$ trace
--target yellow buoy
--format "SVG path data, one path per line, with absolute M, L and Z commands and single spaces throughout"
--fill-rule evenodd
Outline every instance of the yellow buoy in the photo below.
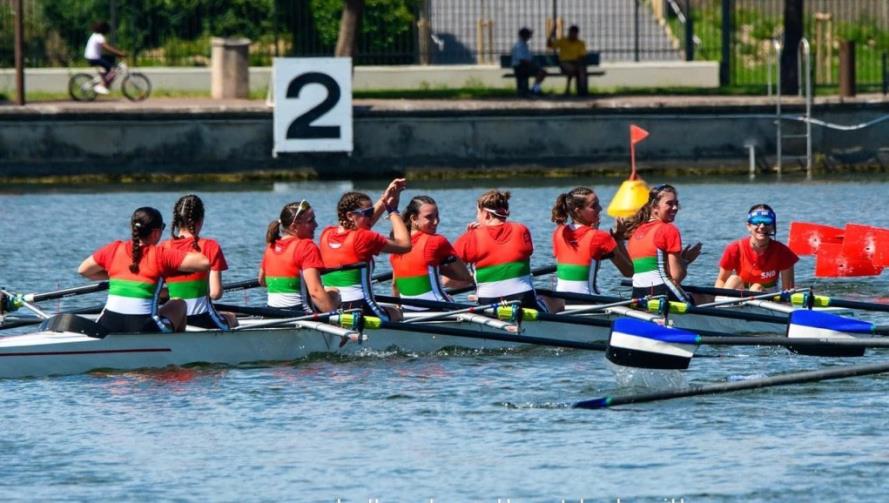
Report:
M 649 189 L 646 183 L 636 175 L 635 145 L 649 136 L 647 131 L 631 123 L 629 128 L 630 138 L 631 170 L 630 177 L 622 183 L 607 209 L 607 214 L 614 218 L 625 218 L 633 216 L 648 200 Z
M 648 200 L 649 188 L 645 182 L 640 178 L 624 180 L 607 208 L 607 214 L 614 218 L 625 218 L 633 216 L 640 208 L 646 204 Z

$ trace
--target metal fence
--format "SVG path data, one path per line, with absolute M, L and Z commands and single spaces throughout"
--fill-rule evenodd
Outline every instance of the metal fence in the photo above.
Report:
M 599 51 L 603 61 L 641 61 L 690 59 L 720 61 L 726 85 L 766 88 L 772 40 L 782 35 L 784 0 L 384 0 L 366 5 L 355 63 L 360 65 L 427 64 L 496 64 L 499 54 L 507 54 L 517 39 L 517 30 L 526 26 L 534 30 L 531 49 L 543 53 L 548 33 L 564 34 L 570 25 L 577 25 L 589 50 Z M 235 3 L 209 0 L 166 0 L 162 5 L 136 0 L 109 0 L 74 9 L 70 0 L 25 0 L 25 63 L 31 67 L 85 64 L 81 56 L 91 23 L 101 16 L 115 27 L 110 40 L 130 54 L 136 65 L 204 66 L 209 64 L 211 34 L 226 30 L 247 31 L 251 41 L 251 65 L 269 65 L 273 56 L 332 56 L 338 31 L 340 2 L 325 0 L 252 0 Z M 859 85 L 878 85 L 885 80 L 885 64 L 889 48 L 889 0 L 805 0 L 805 35 L 812 44 L 816 85 L 833 86 L 838 80 L 840 40 L 856 41 L 856 66 Z M 0 66 L 13 66 L 12 0 L 0 0 Z M 177 8 L 177 2 L 190 8 Z

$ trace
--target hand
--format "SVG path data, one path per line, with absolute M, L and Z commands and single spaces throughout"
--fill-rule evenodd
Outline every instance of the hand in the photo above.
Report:
M 680 254 L 680 258 L 687 264 L 694 262 L 700 254 L 702 246 L 702 243 L 698 242 L 693 245 L 687 246 L 684 248 Z
M 629 227 L 625 219 L 621 218 L 616 218 L 614 226 L 610 231 L 612 236 L 615 240 L 625 240 L 627 231 Z
M 479 227 L 479 223 L 475 221 L 471 222 L 466 225 L 466 231 L 469 231 L 475 229 Z
M 478 298 L 477 294 L 470 294 L 468 295 L 467 296 L 467 300 L 471 302 L 478 302 Z

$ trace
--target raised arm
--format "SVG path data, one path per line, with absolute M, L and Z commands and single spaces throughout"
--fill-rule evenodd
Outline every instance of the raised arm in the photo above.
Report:
M 374 213 L 371 220 L 371 225 L 375 224 L 386 210 L 388 204 L 390 208 L 397 208 L 399 203 L 400 194 L 406 187 L 406 179 L 402 178 L 398 178 L 393 180 L 392 180 L 378 200 L 374 205 Z

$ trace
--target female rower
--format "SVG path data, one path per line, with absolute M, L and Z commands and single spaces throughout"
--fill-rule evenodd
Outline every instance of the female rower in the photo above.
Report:
M 322 278 L 325 286 L 338 288 L 341 297 L 343 309 L 361 309 L 364 313 L 392 320 L 401 319 L 400 311 L 393 308 L 383 308 L 374 302 L 370 279 L 374 256 L 382 252 L 391 253 L 405 253 L 411 250 L 410 235 L 397 209 L 399 196 L 405 185 L 405 179 L 395 179 L 387 188 L 376 204 L 372 204 L 370 197 L 366 194 L 358 192 L 348 192 L 342 195 L 337 206 L 339 225 L 326 227 L 321 235 L 319 246 L 324 265 L 327 269 L 340 269 L 326 274 Z M 370 229 L 381 215 L 387 211 L 392 228 L 393 238 L 389 238 Z
M 339 304 L 339 295 L 334 291 L 326 291 L 321 281 L 321 271 L 324 267 L 320 252 L 313 240 L 317 224 L 314 211 L 305 199 L 297 203 L 289 203 L 282 208 L 279 218 L 269 224 L 266 235 L 267 246 L 263 256 L 258 277 L 260 284 L 267 287 L 269 307 L 328 312 L 337 308 Z M 312 300 L 310 304 L 306 302 L 306 295 Z
M 439 211 L 436 203 L 430 196 L 421 195 L 413 197 L 405 209 L 402 218 L 406 226 L 410 229 L 411 249 L 409 253 L 389 255 L 393 273 L 392 294 L 404 298 L 424 299 L 448 302 L 453 301 L 445 292 L 443 287 L 463 287 L 473 285 L 472 278 L 463 262 L 455 258 L 454 248 L 445 237 L 436 233 L 439 222 Z
M 624 222 L 628 253 L 634 268 L 632 294 L 634 298 L 650 295 L 666 295 L 671 299 L 691 303 L 691 297 L 681 289 L 680 284 L 687 274 L 687 266 L 699 256 L 701 249 L 701 243 L 683 248 L 679 230 L 673 223 L 680 207 L 676 189 L 667 183 L 653 187 L 650 191 L 648 201 L 635 215 Z
M 765 204 L 756 204 L 747 213 L 747 229 L 750 235 L 732 242 L 726 247 L 720 262 L 720 269 L 715 285 L 720 288 L 737 289 L 748 289 L 754 291 L 766 291 L 775 289 L 780 275 L 782 289 L 790 289 L 794 287 L 794 264 L 799 260 L 797 255 L 786 246 L 772 238 L 776 231 L 776 215 L 772 208 Z
M 492 190 L 483 194 L 477 201 L 476 221 L 467 225 L 467 230 L 454 244 L 457 256 L 467 264 L 473 264 L 479 304 L 489 304 L 504 300 L 509 301 L 519 301 L 523 307 L 546 311 L 545 305 L 538 299 L 533 286 L 530 265 L 530 258 L 533 252 L 533 243 L 529 229 L 520 223 L 508 222 L 510 193 Z
M 169 276 L 165 278 L 170 299 L 183 299 L 187 306 L 187 324 L 202 328 L 226 330 L 237 325 L 237 319 L 233 313 L 217 312 L 213 306 L 211 300 L 218 300 L 224 293 L 222 285 L 222 272 L 228 269 L 226 260 L 219 244 L 214 239 L 198 237 L 204 222 L 204 206 L 202 201 L 197 195 L 189 194 L 180 198 L 174 205 L 170 239 L 160 245 L 165 248 L 176 249 L 184 252 L 195 251 L 203 254 L 210 262 L 210 271 Z
M 109 292 L 105 307 L 96 322 L 111 332 L 123 333 L 142 332 L 168 332 L 184 330 L 186 318 L 186 303 L 181 300 L 171 300 L 158 310 L 158 299 L 163 283 L 163 277 L 181 272 L 188 273 L 209 271 L 210 261 L 200 253 L 156 246 L 160 239 L 165 225 L 159 211 L 149 207 L 141 207 L 134 212 L 131 219 L 131 241 L 115 241 L 98 250 L 83 261 L 78 270 L 80 274 L 91 280 L 109 280 Z
M 598 197 L 592 189 L 587 187 L 577 187 L 568 192 L 560 194 L 557 198 L 553 207 L 551 220 L 557 225 L 552 237 L 554 254 L 557 267 L 556 291 L 586 294 L 599 293 L 596 282 L 601 260 L 609 259 L 625 277 L 633 276 L 633 267 L 623 243 L 623 236 L 615 231 L 608 232 L 599 230 L 601 206 Z M 555 298 L 549 305 L 557 310 L 562 310 L 564 303 Z M 572 223 L 568 223 L 569 217 Z

